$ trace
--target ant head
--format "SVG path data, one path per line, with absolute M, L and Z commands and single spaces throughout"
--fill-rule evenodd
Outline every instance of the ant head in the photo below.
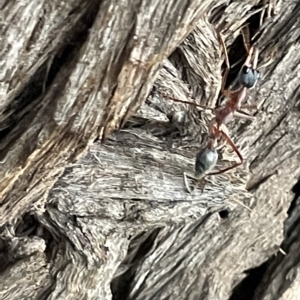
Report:
M 244 74 L 248 74 L 251 70 L 251 67 L 244 65 L 242 68 L 241 72 Z
M 253 68 L 246 65 L 244 65 L 241 70 L 239 74 L 239 81 L 241 85 L 249 89 L 253 88 L 256 84 L 259 77 L 259 74 L 256 69 L 253 69 Z

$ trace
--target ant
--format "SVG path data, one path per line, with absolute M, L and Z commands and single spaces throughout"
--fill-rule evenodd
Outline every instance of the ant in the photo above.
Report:
M 226 69 L 222 80 L 221 91 L 224 96 L 228 99 L 223 106 L 215 108 L 208 108 L 214 111 L 215 117 L 209 128 L 211 137 L 204 149 L 203 149 L 197 154 L 195 164 L 195 176 L 189 175 L 188 176 L 195 179 L 199 179 L 211 175 L 221 174 L 237 167 L 242 164 L 244 160 L 243 157 L 233 141 L 229 136 L 225 125 L 229 122 L 236 116 L 243 117 L 251 120 L 255 119 L 251 116 L 238 113 L 244 108 L 249 109 L 257 109 L 256 105 L 241 105 L 246 98 L 248 90 L 253 89 L 258 81 L 259 75 L 257 70 L 258 56 L 259 52 L 257 47 L 255 45 L 249 46 L 246 40 L 246 32 L 242 31 L 244 46 L 248 55 L 240 71 L 238 76 L 240 88 L 233 90 L 225 90 L 225 85 L 230 68 L 228 56 L 224 40 L 219 32 L 219 40 L 223 49 L 225 57 Z M 241 160 L 224 169 L 213 172 L 209 172 L 215 167 L 218 160 L 218 154 L 216 148 L 221 139 L 225 140 L 231 147 L 240 159 Z M 196 104 L 192 102 L 177 99 L 164 95 L 168 98 L 176 102 L 181 102 L 203 108 L 207 108 L 207 107 Z M 190 193 L 186 178 L 187 174 L 184 173 L 185 185 Z

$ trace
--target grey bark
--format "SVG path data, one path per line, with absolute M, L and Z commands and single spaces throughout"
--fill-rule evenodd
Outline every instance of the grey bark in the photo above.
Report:
M 300 5 L 295 1 L 238 1 L 230 3 L 226 1 L 152 1 L 54 1 L 2 2 L 2 79 L 0 164 L 1 180 L 0 184 L 1 262 L 0 299 L 160 299 L 229 299 L 234 289 L 246 275 L 245 271 L 258 266 L 270 259 L 261 280 L 249 296 L 244 289 L 232 295 L 238 299 L 296 299 L 299 279 L 298 238 L 292 238 L 298 235 L 299 201 L 295 203 L 286 222 L 287 212 L 293 198 L 292 188 L 300 176 L 299 45 Z M 262 3 L 267 4 L 266 17 L 259 31 L 258 45 L 261 51 L 259 65 L 270 64 L 261 69 L 262 76 L 256 89 L 250 93 L 249 102 L 258 102 L 260 107 L 254 121 L 237 120 L 228 126 L 230 134 L 246 159 L 242 167 L 226 174 L 209 178 L 206 186 L 190 181 L 193 191 L 191 195 L 185 189 L 182 175 L 184 171 L 192 171 L 196 152 L 205 145 L 212 112 L 164 99 L 162 93 L 214 107 L 219 98 L 224 57 L 216 32 L 222 32 L 227 47 L 233 49 L 241 27 L 259 13 L 255 11 Z M 218 168 L 237 160 L 235 154 L 225 145 L 220 151 L 222 155 Z M 288 253 L 280 257 L 282 249 Z M 237 58 L 245 58 L 237 52 Z

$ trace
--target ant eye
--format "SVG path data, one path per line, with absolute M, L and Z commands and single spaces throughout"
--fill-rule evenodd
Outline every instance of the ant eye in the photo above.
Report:
M 244 66 L 242 71 L 244 74 L 248 74 L 250 72 L 251 68 L 247 66 Z

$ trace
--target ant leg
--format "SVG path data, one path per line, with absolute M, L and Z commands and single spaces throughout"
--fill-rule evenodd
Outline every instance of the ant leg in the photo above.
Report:
M 230 65 L 227 51 L 225 43 L 223 38 L 221 34 L 222 33 L 218 33 L 219 40 L 222 46 L 224 55 L 225 57 L 225 61 L 226 67 L 225 72 L 223 76 L 222 81 L 221 91 L 225 96 L 229 97 L 230 93 L 229 91 L 225 90 L 225 86 L 229 72 L 230 68 Z
M 250 42 L 250 36 L 249 29 L 248 25 L 242 29 L 242 34 L 244 46 L 248 54 L 245 62 L 244 65 L 249 66 L 253 65 L 252 66 L 252 68 L 256 70 L 258 62 L 258 59 L 259 51 L 253 44 L 251 47 Z
M 248 120 L 253 121 L 256 119 L 254 116 L 250 115 L 242 110 L 236 110 L 234 113 L 234 117 L 240 118 Z M 251 105 L 243 105 L 242 104 L 241 109 L 256 110 L 258 109 L 257 105 L 255 104 Z
M 273 12 L 274 10 L 275 9 L 277 0 L 270 1 L 264 0 L 263 3 L 263 7 L 262 12 L 260 17 L 259 28 L 261 28 L 266 11 L 267 11 L 267 18 L 270 18 L 271 16 L 272 6 L 273 8 Z
M 241 105 L 241 107 L 239 108 L 243 109 L 247 109 L 252 110 L 253 109 L 257 109 L 257 105 L 255 104 L 251 104 L 253 105 Z
M 244 65 L 249 66 L 251 65 L 251 60 L 252 62 L 252 67 L 255 71 L 256 70 L 258 62 L 258 58 L 259 52 L 258 48 L 256 48 L 253 44 L 251 47 L 250 42 L 250 36 L 249 29 L 248 25 L 242 29 L 242 34 L 244 46 L 248 54 L 248 55 L 244 64 Z
M 235 152 L 238 156 L 240 160 L 240 162 L 238 163 L 236 163 L 231 166 L 221 170 L 211 173 L 210 173 L 205 176 L 212 175 L 216 175 L 221 174 L 229 170 L 233 169 L 242 164 L 244 160 L 241 154 L 232 140 L 229 136 L 222 131 L 219 132 L 223 135 L 222 136 Z
M 263 9 L 260 16 L 259 27 L 260 29 L 262 27 L 264 15 L 265 15 L 265 9 Z M 264 7 L 266 4 L 266 0 L 264 0 L 263 3 Z
M 203 193 L 203 191 L 207 182 L 204 177 L 205 176 L 201 177 L 198 177 L 192 174 L 185 172 L 183 174 L 184 179 L 184 183 L 187 190 L 191 195 L 192 193 L 192 192 L 189 185 L 188 180 L 187 178 L 189 177 L 199 182 L 199 183 L 202 182 L 203 187 L 200 187 Z
M 259 52 L 258 48 L 257 48 L 253 46 L 254 50 L 253 50 L 254 52 L 253 57 L 253 61 L 252 66 L 255 71 L 257 69 L 258 61 Z
M 250 43 L 250 34 L 248 24 L 246 24 L 246 25 L 243 29 L 242 27 L 242 32 L 243 42 L 245 49 L 249 55 L 250 53 L 251 48 Z
M 254 50 L 255 47 L 253 46 L 251 46 L 249 50 L 248 55 L 244 64 L 246 66 L 251 66 L 251 62 Z
M 200 108 L 209 110 L 214 111 L 214 108 L 208 106 L 202 105 L 197 104 L 193 102 L 179 99 L 176 98 L 160 92 L 161 96 L 163 96 L 163 97 L 171 100 L 175 102 L 182 103 L 194 106 L 194 107 L 198 107 Z
M 239 119 L 244 119 L 252 121 L 254 121 L 256 118 L 253 116 L 243 112 L 244 111 L 235 111 L 234 113 L 234 117 L 241 118 Z

